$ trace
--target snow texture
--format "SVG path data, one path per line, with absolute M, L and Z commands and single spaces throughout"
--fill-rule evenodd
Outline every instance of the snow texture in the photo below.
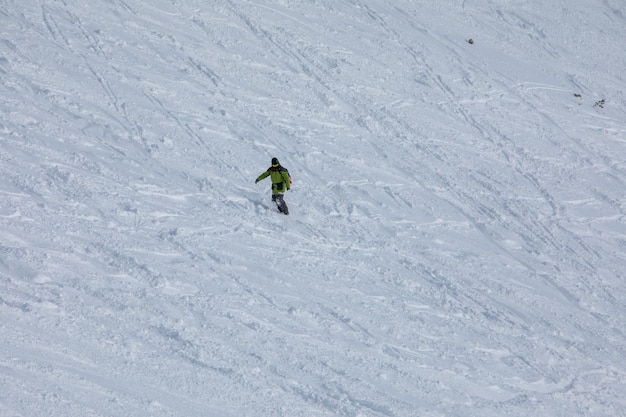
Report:
M 621 0 L 436 1 L 378 0 L 106 0 L 2 0 L 0 10 L 0 417 L 195 417 L 418 417 L 626 416 L 626 48 L 626 7 Z M 253 183 L 276 156 L 294 177 L 293 189 L 284 196 L 292 214 L 280 215 L 271 204 L 269 182 Z

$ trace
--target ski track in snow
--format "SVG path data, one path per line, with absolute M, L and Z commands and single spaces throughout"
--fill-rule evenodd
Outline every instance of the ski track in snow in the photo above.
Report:
M 588 5 L 581 1 L 501 5 L 495 2 L 314 1 L 255 1 L 177 2 L 134 0 L 93 3 L 11 0 L 0 7 L 0 375 L 0 416 L 368 416 L 620 416 L 626 406 L 625 272 L 626 268 L 624 74 L 624 7 L 612 0 Z M 253 183 L 276 155 L 294 176 L 294 189 L 285 195 L 292 215 L 279 215 L 270 199 L 269 182 Z

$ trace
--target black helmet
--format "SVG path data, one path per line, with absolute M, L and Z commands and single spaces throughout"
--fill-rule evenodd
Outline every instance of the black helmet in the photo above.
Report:
M 279 166 L 279 162 L 277 158 L 273 157 L 275 158 L 272 158 L 271 162 L 272 166 L 277 167 L 275 166 Z

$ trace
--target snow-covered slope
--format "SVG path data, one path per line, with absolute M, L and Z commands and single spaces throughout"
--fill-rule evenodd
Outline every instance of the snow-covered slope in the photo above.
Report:
M 124 0 L 97 1 L 5 0 L 0 9 L 0 416 L 362 417 L 465 416 L 623 416 L 626 405 L 626 163 L 626 49 L 626 8 L 620 0 L 487 1 L 319 0 L 210 1 Z M 275 155 L 291 171 L 295 186 L 285 195 L 292 215 L 282 216 L 271 205 L 268 180 L 253 184 Z

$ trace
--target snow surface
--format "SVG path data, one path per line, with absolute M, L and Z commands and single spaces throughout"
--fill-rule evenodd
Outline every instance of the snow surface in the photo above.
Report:
M 626 416 L 626 378 L 626 4 L 621 0 L 406 1 L 402 0 L 106 0 L 2 0 L 0 14 L 0 416 L 409 417 Z M 291 171 L 295 187 L 285 195 L 292 215 L 282 216 L 271 205 L 268 180 L 253 184 L 275 155 Z

